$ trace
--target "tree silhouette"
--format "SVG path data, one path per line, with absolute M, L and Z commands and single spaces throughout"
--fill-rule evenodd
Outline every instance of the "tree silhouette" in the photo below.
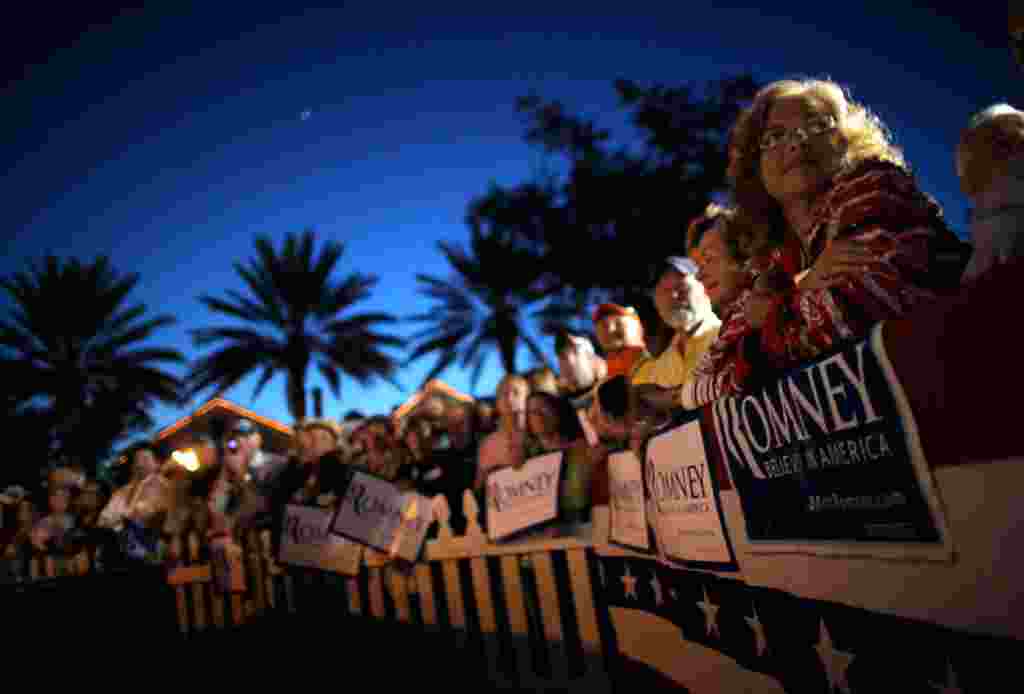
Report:
M 489 354 L 496 349 L 506 373 L 515 373 L 517 364 L 517 350 L 521 343 L 525 345 L 535 361 L 547 365 L 548 361 L 532 332 L 547 293 L 544 283 L 545 272 L 537 255 L 529 248 L 497 233 L 487 235 L 472 229 L 469 249 L 442 241 L 438 245 L 453 270 L 451 278 L 443 279 L 421 274 L 417 275 L 421 293 L 435 301 L 428 311 L 409 317 L 411 321 L 429 325 L 414 335 L 409 363 L 429 354 L 437 354 L 437 361 L 425 379 L 424 384 L 458 361 L 461 367 L 472 369 L 471 384 L 475 388 Z
M 369 298 L 378 278 L 353 272 L 337 282 L 331 276 L 345 251 L 342 242 L 326 242 L 316 254 L 314 232 L 308 231 L 300 235 L 288 234 L 279 253 L 268 237 L 260 236 L 255 240 L 256 256 L 246 265 L 237 262 L 234 267 L 247 286 L 250 295 L 231 290 L 225 299 L 204 295 L 199 300 L 212 311 L 245 322 L 245 326 L 196 329 L 192 333 L 196 347 L 221 346 L 195 363 L 190 373 L 191 395 L 213 387 L 218 393 L 231 388 L 250 373 L 262 373 L 252 396 L 257 397 L 276 374 L 286 375 L 286 394 L 290 412 L 297 421 L 306 416 L 306 382 L 308 370 L 315 363 L 336 398 L 340 397 L 340 382 L 342 373 L 363 385 L 382 379 L 398 387 L 394 379 L 395 359 L 382 348 L 403 346 L 401 338 L 376 332 L 377 327 L 397 321 L 390 313 L 370 312 L 338 317 L 342 312 Z
M 648 329 L 661 327 L 647 292 L 659 263 L 668 255 L 685 253 L 685 231 L 688 221 L 700 214 L 711 199 L 726 190 L 727 139 L 729 128 L 759 86 L 748 74 L 695 86 L 644 86 L 628 80 L 616 80 L 614 87 L 636 133 L 625 145 L 614 145 L 611 133 L 589 120 L 573 115 L 560 101 L 546 101 L 535 95 L 520 98 L 516 104 L 526 119 L 525 141 L 558 162 L 544 171 L 564 171 L 561 176 L 546 174 L 542 179 L 508 187 L 494 186 L 470 203 L 468 218 L 480 235 L 498 235 L 511 245 L 522 245 L 538 255 L 545 270 L 544 287 L 552 299 L 546 304 L 543 331 L 552 334 L 563 325 L 578 332 L 590 326 L 585 307 L 604 300 L 637 306 Z
M 180 404 L 181 381 L 163 367 L 184 362 L 184 357 L 176 350 L 143 345 L 157 330 L 175 322 L 167 315 L 146 318 L 146 305 L 126 305 L 139 279 L 137 274 L 119 275 L 104 257 L 87 264 L 75 259 L 64 262 L 50 255 L 44 261 L 0 281 L 0 286 L 14 302 L 8 318 L 0 322 L 0 375 L 5 381 L 4 417 L 9 430 L 15 430 L 32 451 L 26 465 L 37 468 L 48 463 L 78 463 L 91 470 L 110 453 L 118 439 L 154 425 L 147 411 L 156 402 Z

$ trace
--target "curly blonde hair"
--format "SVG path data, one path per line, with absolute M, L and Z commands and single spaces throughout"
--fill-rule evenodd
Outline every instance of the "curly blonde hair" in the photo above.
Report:
M 734 196 L 737 206 L 753 216 L 781 216 L 781 208 L 764 187 L 760 169 L 761 153 L 760 142 L 769 112 L 776 100 L 786 97 L 799 96 L 819 101 L 837 121 L 836 145 L 842 152 L 840 172 L 847 171 L 868 160 L 879 160 L 888 162 L 908 170 L 902 151 L 894 144 L 890 133 L 878 117 L 865 106 L 854 100 L 844 88 L 830 79 L 801 79 L 797 80 L 780 80 L 763 87 L 755 96 L 750 106 L 741 114 L 733 128 L 730 141 L 735 153 L 729 171 L 734 187 Z

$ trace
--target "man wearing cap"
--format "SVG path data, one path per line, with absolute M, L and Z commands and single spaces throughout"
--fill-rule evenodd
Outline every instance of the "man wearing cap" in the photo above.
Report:
M 637 365 L 631 375 L 631 384 L 641 406 L 647 405 L 661 411 L 674 407 L 673 390 L 690 379 L 699 360 L 717 337 L 721 324 L 714 312 L 709 298 L 697 276 L 697 265 L 688 258 L 673 256 L 666 259 L 653 290 L 654 303 L 661 319 L 675 331 L 669 346 L 656 358 L 650 358 Z
M 262 435 L 254 423 L 247 419 L 242 418 L 235 421 L 228 430 L 224 455 L 227 464 L 239 466 L 257 487 L 262 489 L 273 484 L 275 478 L 280 472 L 286 461 L 284 457 L 262 450 Z
M 611 303 L 605 303 L 597 307 L 592 317 L 599 343 L 606 354 L 607 372 L 608 378 L 620 375 L 627 376 L 640 360 L 649 356 L 645 345 L 643 327 L 638 314 L 633 307 L 625 307 Z
M 224 438 L 223 465 L 221 472 L 212 489 L 209 501 L 210 519 L 210 540 L 229 537 L 235 529 L 269 526 L 272 522 L 270 499 L 279 477 L 287 462 L 285 458 L 262 450 L 262 437 L 258 429 L 250 420 L 244 418 L 235 420 L 228 428 Z
M 631 447 L 637 451 L 656 425 L 666 415 L 679 407 L 679 395 L 682 386 L 691 379 L 699 362 L 717 338 L 721 325 L 703 285 L 697 278 L 697 266 L 691 259 L 673 256 L 666 259 L 653 290 L 653 299 L 660 318 L 675 331 L 668 347 L 656 358 L 645 360 L 631 374 L 629 415 L 627 419 Z

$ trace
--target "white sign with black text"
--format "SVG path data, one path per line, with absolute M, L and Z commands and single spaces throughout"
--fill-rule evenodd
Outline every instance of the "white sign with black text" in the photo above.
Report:
M 555 452 L 532 458 L 519 467 L 507 467 L 496 470 L 488 476 L 486 486 L 487 520 L 487 531 L 491 541 L 497 541 L 528 528 L 556 519 L 558 514 L 559 483 L 563 456 L 562 452 Z
M 631 450 L 609 454 L 608 466 L 610 497 L 610 541 L 620 545 L 647 551 L 650 547 L 643 483 L 643 467 L 641 461 Z
M 403 492 L 394 485 L 380 477 L 356 471 L 339 505 L 337 512 L 330 527 L 332 533 L 355 541 L 409 562 L 417 561 L 433 516 L 433 510 L 429 499 L 413 492 Z
M 654 531 L 659 553 L 664 558 L 671 560 L 722 563 L 734 562 L 725 532 L 705 450 L 699 421 L 693 421 L 652 438 L 648 443 L 646 473 L 649 520 Z
M 362 556 L 362 546 L 349 540 L 332 535 L 329 531 L 333 512 L 319 508 L 294 505 L 286 505 L 280 541 L 280 561 L 287 564 L 325 570 L 347 575 L 358 575 Z

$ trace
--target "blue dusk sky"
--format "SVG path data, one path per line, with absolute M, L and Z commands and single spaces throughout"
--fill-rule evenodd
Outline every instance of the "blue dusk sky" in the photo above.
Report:
M 494 182 L 511 185 L 529 179 L 541 159 L 523 141 L 524 123 L 514 107 L 515 98 L 534 91 L 615 128 L 622 124 L 611 82 L 620 76 L 646 83 L 697 83 L 748 70 L 762 81 L 797 75 L 830 76 L 847 85 L 890 126 L 924 187 L 941 202 L 952 225 L 962 234 L 966 215 L 951 162 L 958 131 L 972 113 L 997 100 L 1021 105 L 1021 76 L 1007 47 L 1004 3 L 960 4 L 959 17 L 945 16 L 925 3 L 763 3 L 779 9 L 746 8 L 730 3 L 628 2 L 624 3 L 345 3 L 342 9 L 303 11 L 291 3 L 265 9 L 261 3 L 214 8 L 182 3 L 172 10 L 117 15 L 86 10 L 30 15 L 6 23 L 3 77 L 6 124 L 0 138 L 7 224 L 1 274 L 8 274 L 49 253 L 86 259 L 108 254 L 117 268 L 141 274 L 134 299 L 179 319 L 156 339 L 194 357 L 189 330 L 226 322 L 204 310 L 196 297 L 244 287 L 231 265 L 252 255 L 254 234 L 265 233 L 275 239 L 310 228 L 347 246 L 338 274 L 355 270 L 380 276 L 373 298 L 357 308 L 408 316 L 430 306 L 417 292 L 415 273 L 448 274 L 436 242 L 468 240 L 464 219 L 467 203 Z M 413 393 L 434 361 L 429 357 L 400 371 L 401 391 L 385 383 L 364 389 L 344 378 L 340 402 L 325 389 L 325 414 L 386 412 Z M 266 416 L 289 422 L 281 376 L 253 400 L 254 376 L 225 396 Z M 474 392 L 489 396 L 502 373 L 495 354 Z M 453 366 L 440 377 L 455 387 L 470 392 L 469 374 Z M 187 412 L 162 406 L 153 412 L 159 429 Z M 395 332 L 408 336 L 415 326 L 399 325 Z M 312 372 L 309 386 L 326 385 Z M 531 366 L 520 351 L 519 368 Z

